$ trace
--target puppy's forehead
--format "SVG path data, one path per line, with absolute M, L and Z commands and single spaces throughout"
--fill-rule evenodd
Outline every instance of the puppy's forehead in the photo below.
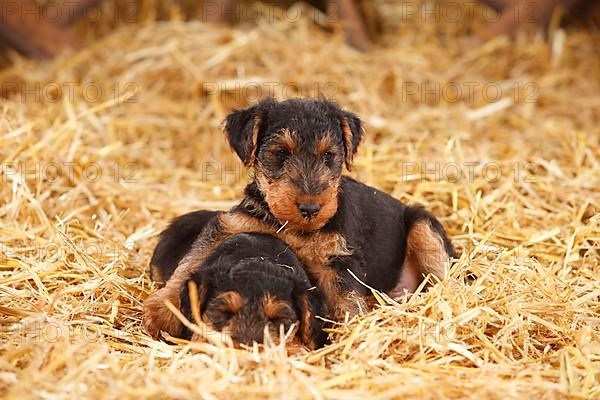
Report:
M 292 277 L 292 271 L 285 269 L 289 267 L 265 261 L 262 265 L 258 262 L 250 265 L 238 266 L 231 269 L 236 271 L 232 274 L 228 274 L 219 282 L 220 290 L 238 290 L 243 296 L 254 297 L 262 294 L 273 293 L 282 295 L 286 295 L 292 292 L 294 288 L 294 281 Z M 279 270 L 277 274 L 274 270 Z
M 295 133 L 302 137 L 311 137 L 325 135 L 341 130 L 341 123 L 336 112 L 328 107 L 318 102 L 285 102 L 279 104 L 269 111 L 267 121 L 268 128 L 271 133 L 280 132 L 287 130 Z

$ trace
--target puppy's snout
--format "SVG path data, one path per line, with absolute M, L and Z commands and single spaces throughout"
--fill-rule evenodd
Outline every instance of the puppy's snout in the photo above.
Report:
M 256 327 L 253 329 L 251 328 L 242 332 L 238 332 L 231 335 L 233 342 L 239 346 L 240 344 L 247 345 L 247 346 L 251 345 L 255 342 L 260 344 L 264 342 L 264 328 L 260 330 L 260 327 Z
M 302 216 L 306 218 L 308 218 L 312 217 L 317 214 L 320 210 L 321 207 L 319 203 L 313 202 L 309 202 L 307 203 L 302 203 L 298 205 L 299 210 Z

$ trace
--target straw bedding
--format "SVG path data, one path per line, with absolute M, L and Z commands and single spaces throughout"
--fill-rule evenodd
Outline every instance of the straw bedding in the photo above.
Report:
M 417 398 L 600 398 L 600 65 L 598 32 L 581 26 L 555 31 L 547 43 L 539 33 L 519 36 L 514 42 L 498 37 L 480 46 L 465 38 L 469 24 L 402 19 L 402 9 L 391 1 L 378 1 L 385 16 L 382 42 L 374 53 L 360 54 L 344 45 L 339 33 L 327 33 L 306 18 L 290 23 L 280 20 L 229 27 L 177 21 L 119 26 L 81 52 L 42 63 L 17 59 L 14 67 L 2 74 L 31 86 L 40 83 L 41 98 L 14 96 L 1 104 L 0 271 L 0 395 L 4 398 Z M 399 304 L 384 301 L 377 310 L 334 327 L 332 344 L 318 351 L 288 356 L 280 345 L 245 351 L 224 348 L 212 343 L 170 345 L 152 340 L 140 329 L 141 302 L 154 288 L 145 271 L 158 232 L 175 216 L 199 208 L 227 209 L 238 200 L 247 177 L 221 137 L 218 125 L 230 107 L 248 105 L 255 95 L 269 92 L 276 97 L 315 96 L 315 88 L 365 118 L 367 133 L 352 175 L 409 203 L 421 202 L 442 220 L 461 253 L 447 279 Z M 445 88 L 454 83 L 462 88 L 462 98 L 408 95 L 408 82 Z M 482 94 L 485 82 L 502 88 L 499 100 Z M 469 96 L 467 83 L 480 83 Z

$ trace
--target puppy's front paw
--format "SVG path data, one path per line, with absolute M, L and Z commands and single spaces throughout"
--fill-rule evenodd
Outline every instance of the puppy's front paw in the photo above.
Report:
M 145 330 L 154 340 L 158 339 L 160 335 L 160 314 L 164 312 L 170 312 L 168 309 L 164 310 L 160 307 L 158 307 L 156 303 L 152 298 L 154 294 L 147 298 L 144 302 L 143 312 L 142 319 L 142 323 Z
M 181 332 L 181 323 L 173 313 L 165 306 L 165 301 L 170 301 L 175 307 L 179 308 L 179 298 L 176 292 L 174 294 L 166 287 L 160 289 L 148 297 L 144 302 L 142 321 L 145 330 L 155 340 L 160 338 L 161 331 L 165 331 L 172 336 L 179 336 Z

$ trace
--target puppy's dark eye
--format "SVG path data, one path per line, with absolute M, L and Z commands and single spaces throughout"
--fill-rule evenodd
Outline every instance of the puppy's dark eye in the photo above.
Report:
M 326 164 L 331 164 L 334 158 L 334 154 L 332 152 L 328 151 L 323 154 L 323 159 Z
M 231 319 L 231 318 L 236 314 L 230 311 L 223 311 L 221 315 L 223 319 L 227 321 Z
M 205 317 L 213 328 L 219 330 L 224 328 L 235 315 L 235 313 L 230 311 L 211 308 L 209 308 L 202 317 Z
M 245 298 L 241 296 L 238 292 L 232 291 L 227 291 L 219 294 L 216 298 L 209 302 L 204 315 L 211 323 L 215 329 L 222 329 L 236 314 L 240 310 L 241 310 L 245 303 Z
M 289 155 L 288 151 L 281 149 L 276 152 L 276 157 L 279 163 L 282 163 L 287 159 Z

